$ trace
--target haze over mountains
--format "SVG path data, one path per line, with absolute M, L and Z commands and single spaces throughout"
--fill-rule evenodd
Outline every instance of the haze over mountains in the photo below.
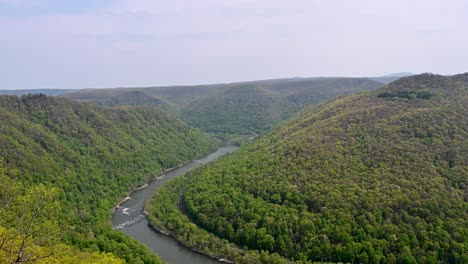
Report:
M 0 95 L 17 95 L 17 96 L 29 94 L 43 94 L 53 96 L 58 96 L 77 91 L 79 91 L 75 89 L 18 89 L 14 90 L 0 90 Z
M 373 77 L 370 79 L 374 80 L 387 84 L 394 81 L 404 77 L 408 77 L 416 74 L 408 72 L 398 72 L 400 73 L 396 73 L 385 75 L 378 77 Z
M 50 88 L 36 88 L 14 89 L 8 89 L 8 87 L 3 87 L 0 91 L 0 95 L 22 95 L 31 93 L 32 94 L 42 93 L 48 95 L 62 95 L 68 93 L 77 92 L 85 90 L 108 89 L 117 89 L 140 88 L 149 88 L 162 87 L 164 86 L 140 87 L 134 87 L 126 86 L 128 87 L 109 88 L 105 87 L 97 88 L 88 88 L 84 87 L 80 89 L 72 89 L 64 88 L 66 89 Z M 377 81 L 387 83 L 391 80 L 392 81 L 397 79 L 403 77 L 414 75 L 414 73 L 404 72 L 399 72 L 380 76 L 376 77 L 366 77 Z M 327 78 L 335 78 L 333 77 L 296 77 L 292 78 L 270 79 L 254 81 L 250 81 L 238 82 L 236 83 L 248 83 L 270 81 L 282 80 L 295 79 L 304 79 Z M 169 86 L 165 86 L 163 87 L 192 86 L 204 86 L 202 85 L 173 85 Z M 361 78 L 359 77 L 346 77 L 349 78 Z
M 359 264 L 468 264 L 468 72 L 468 22 L 468 1 L 458 0 L 433 1 L 309 0 L 280 1 L 262 0 L 184 0 L 162 1 L 138 0 L 0 0 L 0 264 L 309 264 L 342 263 Z
M 397 72 L 399 73 L 394 73 L 381 76 L 379 77 L 384 78 L 391 77 L 395 77 L 399 78 L 411 76 L 416 74 L 408 72 Z
M 271 127 L 307 106 L 312 105 L 335 96 L 349 94 L 356 92 L 373 90 L 384 85 L 379 82 L 365 78 L 292 78 L 286 79 L 265 80 L 239 83 L 190 86 L 107 89 L 84 90 L 63 95 L 71 99 L 89 102 L 99 105 L 107 106 L 126 105 L 146 105 L 155 106 L 170 112 L 188 124 L 207 132 L 213 133 L 223 138 L 233 134 L 250 135 L 258 135 L 268 131 Z

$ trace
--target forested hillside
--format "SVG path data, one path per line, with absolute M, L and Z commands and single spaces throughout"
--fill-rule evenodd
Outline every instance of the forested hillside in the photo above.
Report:
M 445 76 L 424 74 L 400 79 L 379 90 L 335 99 L 303 111 L 272 132 L 229 156 L 162 187 L 147 206 L 150 213 L 149 219 L 155 226 L 171 233 L 186 244 L 214 256 L 223 257 L 242 263 L 284 261 L 285 259 L 312 262 L 379 263 L 468 263 L 468 74 Z M 240 250 L 227 241 L 245 249 Z M 203 228 L 199 230 L 191 221 Z
M 0 155 L 2 162 L 12 173 L 5 173 L 22 189 L 27 190 L 41 184 L 47 189 L 55 189 L 58 203 L 54 211 L 56 220 L 60 220 L 62 242 L 79 248 L 112 253 L 130 263 L 156 263 L 160 261 L 142 245 L 117 231 L 113 231 L 109 221 L 109 214 L 112 208 L 132 188 L 155 176 L 162 170 L 208 153 L 217 146 L 218 142 L 155 108 L 149 107 L 128 107 L 104 108 L 85 103 L 74 102 L 70 100 L 42 95 L 18 96 L 0 96 Z M 13 220 L 2 224 L 6 228 L 15 228 Z M 13 208 L 7 207 L 2 213 L 14 214 Z
M 298 78 L 296 79 L 287 79 L 259 81 L 236 85 L 230 89 L 196 101 L 183 108 L 180 118 L 192 126 L 220 135 L 227 134 L 256 135 L 263 134 L 276 124 L 286 119 L 308 106 L 316 104 L 336 96 L 354 93 L 360 91 L 374 90 L 382 84 L 363 78 Z
M 114 105 L 116 101 L 120 101 L 119 105 L 153 105 L 147 103 L 155 99 L 164 101 L 175 105 L 181 108 L 198 99 L 206 97 L 223 90 L 228 89 L 228 85 L 219 84 L 221 85 L 209 85 L 187 86 L 173 86 L 151 87 L 118 88 L 98 89 L 84 89 L 63 95 L 66 97 L 75 100 L 84 101 L 99 105 L 110 106 Z M 130 93 L 137 92 L 141 94 L 140 98 L 136 100 L 130 96 L 128 100 L 123 99 Z M 122 98 L 121 100 L 116 98 Z
M 273 126 L 286 119 L 306 107 L 318 103 L 336 96 L 377 89 L 384 84 L 365 78 L 290 78 L 286 79 L 265 80 L 248 82 L 225 84 L 189 86 L 135 88 L 84 90 L 64 95 L 69 98 L 86 101 L 100 105 L 147 105 L 156 106 L 170 112 L 189 124 L 208 132 L 213 133 L 222 138 L 229 137 L 229 134 L 244 135 L 258 135 L 266 132 Z
M 14 170 L 7 168 L 0 161 L 0 237 L 1 241 L 0 246 L 0 263 L 52 263 L 69 264 L 84 263 L 120 264 L 125 262 L 121 259 L 117 259 L 114 255 L 108 253 L 90 252 L 85 252 L 64 244 L 60 242 L 60 236 L 66 234 L 60 228 L 59 220 L 56 218 L 60 205 L 57 200 L 57 189 L 40 184 L 30 187 L 25 187 L 13 178 L 17 174 Z
M 154 106 L 164 110 L 172 111 L 171 107 L 175 107 L 168 102 L 162 99 L 155 96 L 151 96 L 143 91 L 136 90 L 134 91 L 130 91 L 118 94 L 105 99 L 95 101 L 95 104 L 103 106 Z M 93 100 L 89 100 L 87 101 L 93 103 Z
M 191 125 L 213 133 L 240 134 L 247 135 L 252 133 L 259 134 L 263 132 L 281 120 L 280 100 L 276 95 L 258 86 L 246 85 L 232 88 L 224 92 L 204 99 L 196 102 L 183 109 L 181 118 Z

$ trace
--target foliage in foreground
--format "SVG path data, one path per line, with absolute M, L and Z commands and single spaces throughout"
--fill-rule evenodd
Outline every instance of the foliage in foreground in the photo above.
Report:
M 60 235 L 63 235 L 55 215 L 60 206 L 57 199 L 57 190 L 40 184 L 29 188 L 24 188 L 23 185 L 10 177 L 16 172 L 3 167 L 0 161 L 0 201 L 0 263 L 97 263 L 115 263 L 117 264 L 125 262 L 116 258 L 111 254 L 106 254 L 94 252 L 83 252 L 59 242 Z

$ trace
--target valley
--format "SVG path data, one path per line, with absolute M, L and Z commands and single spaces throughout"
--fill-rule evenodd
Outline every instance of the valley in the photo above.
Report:
M 319 78 L 271 80 L 221 85 L 156 88 L 85 90 L 60 95 L 69 98 L 32 94 L 20 96 L 0 96 L 0 155 L 3 160 L 0 178 L 9 183 L 0 189 L 1 201 L 14 201 L 12 205 L 4 202 L 0 232 L 5 238 L 22 228 L 14 219 L 21 217 L 14 208 L 26 206 L 14 193 L 42 192 L 45 200 L 51 198 L 56 207 L 51 222 L 37 220 L 38 227 L 46 223 L 57 230 L 49 243 L 39 244 L 41 251 L 29 249 L 30 254 L 46 254 L 51 247 L 70 247 L 72 254 L 55 256 L 60 261 L 73 263 L 78 258 L 107 263 L 185 263 L 189 260 L 195 263 L 211 263 L 218 259 L 240 263 L 358 262 L 362 263 L 437 262 L 463 263 L 466 258 L 468 205 L 466 200 L 468 139 L 466 114 L 468 78 L 466 74 L 451 76 L 423 74 L 401 78 L 386 85 L 360 78 Z M 109 220 L 111 209 L 131 190 L 146 183 L 118 206 Z M 222 155 L 239 147 L 220 147 L 222 141 L 245 145 L 228 156 Z M 0 250 L 0 259 L 8 257 L 9 252 Z M 181 168 L 159 173 L 182 164 Z M 32 244 L 38 235 L 29 238 Z M 159 96 L 147 96 L 152 91 Z
M 149 220 L 159 228 L 172 233 L 187 245 L 219 258 L 223 257 L 238 263 L 261 262 L 265 263 L 295 261 L 326 262 L 392 263 L 398 259 L 408 263 L 437 262 L 463 263 L 466 259 L 468 204 L 466 200 L 468 135 L 467 131 L 468 79 L 466 74 L 447 77 L 438 75 L 424 74 L 401 79 L 375 91 L 335 99 L 303 111 L 270 133 L 236 152 L 204 168 L 198 169 L 163 186 L 148 205 Z M 182 193 L 189 218 L 179 211 L 178 204 Z
M 144 246 L 112 228 L 109 222 L 109 213 L 116 203 L 124 197 L 129 190 L 138 186 L 157 175 L 165 169 L 176 166 L 188 160 L 208 154 L 218 146 L 219 142 L 175 119 L 158 109 L 147 107 L 136 107 L 105 108 L 56 97 L 40 95 L 10 96 L 0 96 L 0 156 L 7 171 L 5 176 L 13 182 L 21 192 L 37 185 L 56 190 L 54 201 L 57 205 L 51 220 L 60 225 L 56 237 L 60 237 L 59 241 L 85 251 L 96 251 L 112 253 L 129 263 L 160 263 L 161 261 Z M 22 216 L 14 214 L 14 208 L 5 204 L 0 226 L 22 230 Z M 12 192 L 8 189 L 4 189 L 0 198 L 10 200 L 3 196 Z M 28 237 L 28 239 L 37 239 L 40 237 Z M 9 187 L 3 184 L 3 188 Z
M 140 105 L 155 106 L 172 114 L 192 126 L 200 129 L 224 140 L 235 139 L 261 135 L 277 124 L 298 112 L 306 106 L 313 105 L 336 96 L 349 94 L 357 92 L 373 90 L 385 85 L 381 82 L 365 78 L 286 78 L 235 83 L 191 86 L 156 87 L 134 88 L 99 89 L 85 89 L 75 92 L 62 95 L 73 100 L 84 101 L 103 106 L 114 106 L 119 105 L 136 106 Z
M 201 165 L 215 160 L 220 157 L 236 150 L 237 146 L 228 145 L 221 147 L 216 151 L 207 156 L 190 162 L 171 170 L 165 172 L 149 183 L 148 186 L 135 192 L 130 195 L 131 198 L 119 205 L 116 211 L 112 216 L 112 223 L 115 229 L 121 230 L 128 235 L 143 243 L 166 262 L 178 264 L 189 263 L 199 264 L 208 263 L 218 263 L 216 260 L 195 252 L 179 243 L 170 236 L 154 229 L 148 222 L 145 216 L 144 208 L 147 202 L 152 196 L 156 189 L 165 183 L 180 176 L 193 169 Z
M 455 0 L 441 1 L 368 1 L 360 0 L 338 1 L 245 1 L 184 0 L 164 1 L 133 0 L 75 1 L 46 0 L 0 0 L 0 264 L 329 264 L 468 264 L 468 29 L 468 1 Z

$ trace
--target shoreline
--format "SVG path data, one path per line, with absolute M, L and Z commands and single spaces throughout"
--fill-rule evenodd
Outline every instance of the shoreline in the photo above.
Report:
M 127 200 L 131 199 L 131 195 L 137 191 L 145 188 L 149 186 L 150 183 L 156 180 L 160 180 L 164 178 L 165 174 L 171 171 L 181 167 L 188 163 L 192 162 L 209 155 L 220 148 L 226 145 L 230 145 L 225 143 L 219 144 L 212 150 L 206 154 L 197 157 L 184 162 L 176 166 L 165 169 L 161 171 L 155 176 L 143 182 L 143 185 L 136 187 L 132 189 L 127 193 L 126 197 L 121 200 L 117 204 L 111 211 L 110 216 L 112 216 L 118 208 L 120 208 L 122 203 L 126 202 Z
M 231 144 L 222 144 L 215 149 L 208 153 L 186 161 L 179 164 L 173 167 L 161 170 L 158 174 L 152 177 L 145 180 L 143 184 L 132 189 L 128 192 L 126 196 L 121 199 L 119 203 L 111 210 L 111 217 L 115 214 L 119 212 L 124 207 L 123 204 L 130 199 L 132 199 L 132 197 L 135 193 L 144 189 L 152 185 L 155 181 L 164 179 L 168 173 L 170 173 L 174 170 L 178 169 L 192 162 L 198 162 L 198 160 L 205 158 L 216 152 L 221 148 L 225 146 L 231 146 Z M 161 229 L 151 223 L 148 218 L 149 212 L 144 209 L 141 212 L 141 213 L 147 221 L 148 228 L 161 235 L 169 237 L 180 247 L 185 249 L 198 255 L 206 257 L 220 263 L 234 263 L 234 262 L 224 258 L 221 256 L 217 257 L 203 252 L 200 250 L 191 247 L 187 245 L 181 240 L 177 238 L 175 234 L 171 232 L 164 231 L 164 228 Z
M 161 234 L 169 237 L 175 240 L 181 246 L 193 252 L 210 258 L 214 260 L 216 260 L 222 263 L 234 263 L 234 261 L 231 261 L 223 258 L 219 258 L 215 256 L 210 255 L 194 248 L 190 247 L 185 244 L 170 232 L 167 232 L 162 230 L 157 227 L 152 223 L 151 223 L 147 217 L 148 212 L 144 211 L 143 213 L 146 217 L 148 220 L 148 226 L 153 230 Z
M 193 159 L 186 161 L 174 167 L 171 167 L 163 170 L 157 175 L 149 179 L 144 181 L 143 185 L 134 188 L 130 190 L 124 198 L 113 208 L 112 209 L 110 215 L 111 217 L 119 208 L 123 207 L 121 205 L 127 201 L 131 199 L 131 195 L 140 190 L 144 189 L 148 187 L 150 183 L 156 180 L 160 180 L 164 178 L 165 174 L 171 171 L 181 167 L 188 163 L 189 163 L 194 161 L 198 159 Z

